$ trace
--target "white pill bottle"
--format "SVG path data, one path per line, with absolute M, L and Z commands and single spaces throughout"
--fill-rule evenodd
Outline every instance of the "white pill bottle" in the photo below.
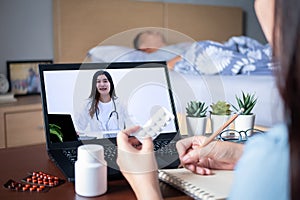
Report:
M 104 158 L 104 151 L 103 146 L 95 144 L 85 144 L 87 145 L 82 145 L 78 147 L 78 151 L 77 160 L 75 163 L 75 191 L 78 195 L 86 197 L 91 197 L 98 196 L 104 194 L 107 190 L 107 164 Z

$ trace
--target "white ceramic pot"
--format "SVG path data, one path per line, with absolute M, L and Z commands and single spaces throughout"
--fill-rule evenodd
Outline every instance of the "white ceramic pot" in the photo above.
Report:
M 247 136 L 251 136 L 252 132 L 253 131 L 248 131 L 246 130 L 252 129 L 254 128 L 255 116 L 256 115 L 239 115 L 235 120 L 234 122 L 235 126 L 235 130 L 240 131 L 247 131 Z
M 204 135 L 206 131 L 207 117 L 195 118 L 197 117 L 186 117 L 186 119 L 187 131 L 189 136 L 200 135 Z
M 231 115 L 217 115 L 211 114 L 211 130 L 213 134 L 215 132 L 221 127 L 229 120 L 230 116 Z M 230 127 L 228 127 L 223 130 L 226 130 Z

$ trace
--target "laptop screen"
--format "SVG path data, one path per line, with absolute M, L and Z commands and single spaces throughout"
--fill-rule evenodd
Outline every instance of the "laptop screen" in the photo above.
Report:
M 151 117 L 154 113 L 156 107 L 164 107 L 176 117 L 165 127 L 161 130 L 160 137 L 174 135 L 178 132 L 178 127 L 174 103 L 170 86 L 170 82 L 165 62 L 147 62 L 145 63 L 96 63 L 74 64 L 60 64 L 40 65 L 41 90 L 42 94 L 46 134 L 47 142 L 53 143 L 64 142 L 63 138 L 65 134 L 72 134 L 73 136 L 65 136 L 65 138 L 75 138 L 74 140 L 84 140 L 110 138 L 115 138 L 118 132 L 122 129 L 137 125 L 143 126 Z M 52 121 L 60 121 L 52 119 L 61 116 L 70 117 L 74 127 L 68 132 L 60 133 L 56 133 L 60 129 L 51 130 L 53 127 Z M 55 137 L 50 137 L 51 134 L 56 134 L 59 139 Z M 107 95 L 113 98 L 107 99 Z M 75 135 L 79 137 L 72 137 Z

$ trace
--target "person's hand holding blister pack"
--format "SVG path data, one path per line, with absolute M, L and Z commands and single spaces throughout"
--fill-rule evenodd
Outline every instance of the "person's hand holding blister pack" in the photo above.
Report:
M 134 133 L 131 133 L 131 136 L 135 136 L 140 142 L 143 142 L 143 139 L 147 137 L 151 137 L 153 141 L 169 123 L 174 119 L 174 115 L 165 108 L 160 106 L 156 106 L 152 108 L 151 113 L 151 117 L 144 125 L 141 129 Z

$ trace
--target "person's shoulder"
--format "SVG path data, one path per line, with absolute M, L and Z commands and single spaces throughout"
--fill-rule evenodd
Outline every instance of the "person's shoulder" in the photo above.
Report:
M 118 106 L 119 105 L 123 105 L 123 102 L 119 99 L 121 98 L 115 97 L 113 100 L 114 103 Z
M 233 185 L 234 191 L 233 189 L 229 199 L 255 199 L 258 197 L 261 199 L 286 199 L 287 194 L 288 178 L 289 156 L 288 133 L 287 128 L 284 124 L 280 124 L 271 129 L 267 132 L 261 135 L 258 135 L 249 140 L 246 144 L 243 155 L 236 165 L 235 172 L 235 179 Z M 273 180 L 271 185 L 270 182 L 271 178 Z
M 118 110 L 124 110 L 125 109 L 125 105 L 127 104 L 124 103 L 124 99 L 123 101 L 121 97 L 121 99 L 118 97 L 117 97 L 113 99 L 113 101 L 116 106 Z
M 274 146 L 281 146 L 283 147 L 287 145 L 288 141 L 288 132 L 286 124 L 283 124 L 283 123 L 274 126 L 264 133 L 259 135 L 256 135 L 249 139 L 249 140 L 246 144 L 246 146 L 258 145 L 259 144 L 264 144 L 263 146 L 269 145 L 271 149 Z
M 82 103 L 83 106 L 87 107 L 91 106 L 92 102 L 91 98 L 86 98 L 88 99 L 84 99 Z
M 288 131 L 286 125 L 280 124 L 275 126 L 265 133 L 258 135 L 254 136 L 245 144 L 244 152 L 239 164 L 242 166 L 246 166 L 253 167 L 253 171 L 255 169 L 260 170 L 259 167 L 262 167 L 262 163 L 266 167 L 274 167 L 271 169 L 280 168 L 286 166 L 286 162 L 289 156 Z M 280 162 L 283 166 L 279 166 Z

